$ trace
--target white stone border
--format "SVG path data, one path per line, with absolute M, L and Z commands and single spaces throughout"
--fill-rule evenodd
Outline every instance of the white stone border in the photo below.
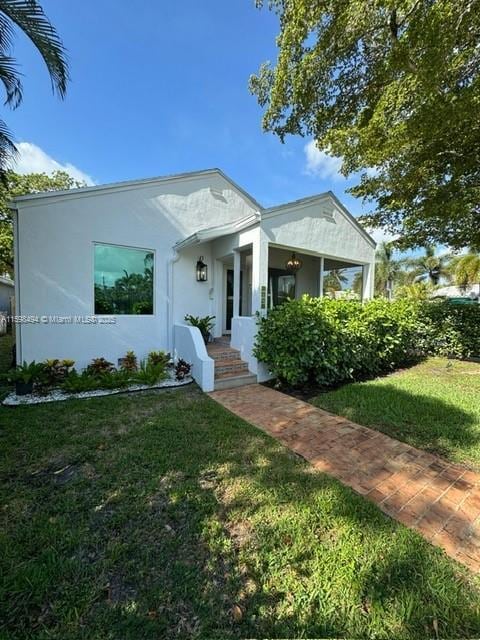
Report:
M 31 405 L 75 399 L 79 399 L 95 397 L 99 397 L 117 394 L 165 388 L 173 388 L 193 383 L 193 379 L 190 375 L 184 379 L 179 381 L 171 378 L 153 385 L 134 384 L 124 388 L 114 389 L 101 389 L 76 393 L 67 393 L 59 389 L 55 389 L 45 395 L 33 394 L 18 396 L 12 391 L 1 403 L 6 406 L 12 406 Z

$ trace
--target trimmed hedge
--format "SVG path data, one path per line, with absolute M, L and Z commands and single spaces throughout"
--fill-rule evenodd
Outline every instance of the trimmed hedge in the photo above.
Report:
M 408 300 L 388 301 L 384 299 L 375 299 L 362 304 L 356 301 L 337 300 L 304 297 L 290 301 L 271 310 L 266 318 L 260 318 L 254 353 L 259 360 L 267 364 L 270 371 L 281 380 L 296 386 L 308 383 L 330 385 L 349 380 L 374 376 L 408 364 L 427 354 L 435 354 L 462 357 L 480 354 L 480 306 L 457 307 L 441 302 L 420 303 Z
M 468 305 L 456 305 L 443 301 L 434 301 L 432 302 L 424 302 L 421 306 L 421 318 L 423 325 L 423 339 L 425 343 L 425 350 L 428 354 L 459 358 L 480 357 L 480 304 Z

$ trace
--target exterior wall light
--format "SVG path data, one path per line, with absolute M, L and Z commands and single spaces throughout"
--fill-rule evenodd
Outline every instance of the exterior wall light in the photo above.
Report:
M 208 268 L 206 264 L 205 264 L 203 260 L 204 260 L 203 256 L 200 256 L 200 257 L 196 264 L 196 278 L 198 282 L 206 282 L 208 279 Z
M 286 270 L 293 274 L 300 270 L 303 264 L 301 260 L 297 258 L 295 253 L 294 251 L 288 261 L 285 264 L 285 266 Z

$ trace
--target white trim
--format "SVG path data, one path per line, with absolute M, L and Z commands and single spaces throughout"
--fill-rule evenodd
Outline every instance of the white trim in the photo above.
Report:
M 219 168 L 211 168 L 202 170 L 135 180 L 125 181 L 101 185 L 97 185 L 72 189 L 35 193 L 16 197 L 8 204 L 9 208 L 17 209 L 27 202 L 30 207 L 40 203 L 47 199 L 75 198 L 86 197 L 99 194 L 101 192 L 122 191 L 142 188 L 149 185 L 160 184 L 171 181 L 184 181 L 188 180 L 201 179 L 209 175 L 218 175 L 231 185 L 250 205 L 257 209 L 262 209 L 262 207 L 254 198 L 235 182 L 230 178 Z
M 13 289 L 15 286 L 15 285 L 14 281 L 9 278 L 5 278 L 0 276 L 0 284 L 3 284 L 7 286 L 11 286 Z
M 209 241 L 228 235 L 232 234 L 254 225 L 260 221 L 260 212 L 256 212 L 243 218 L 221 225 L 207 228 L 200 230 L 189 236 L 183 240 L 179 241 L 175 244 L 175 248 L 178 250 L 204 242 Z

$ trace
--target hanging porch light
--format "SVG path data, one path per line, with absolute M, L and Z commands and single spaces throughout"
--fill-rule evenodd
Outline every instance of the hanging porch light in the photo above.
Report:
M 285 264 L 285 267 L 287 271 L 293 274 L 300 270 L 303 264 L 301 260 L 296 256 L 295 252 L 292 252 L 292 254 Z

